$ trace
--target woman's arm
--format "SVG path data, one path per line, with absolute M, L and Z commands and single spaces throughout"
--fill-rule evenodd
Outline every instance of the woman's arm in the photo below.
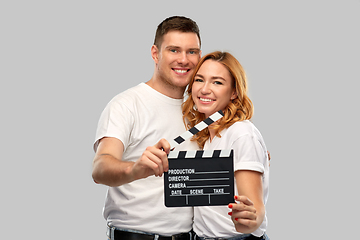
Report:
M 228 205 L 232 210 L 231 215 L 237 231 L 243 233 L 251 233 L 255 231 L 262 223 L 264 219 L 265 213 L 265 207 L 263 201 L 262 173 L 254 171 L 244 170 L 240 170 L 235 172 L 235 178 L 239 196 L 235 196 L 235 199 L 240 203 L 230 204 Z

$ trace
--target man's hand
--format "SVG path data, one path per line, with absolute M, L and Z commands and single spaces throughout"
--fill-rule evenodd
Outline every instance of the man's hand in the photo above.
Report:
M 99 184 L 103 184 L 108 186 L 115 187 L 128 183 L 138 179 L 145 178 L 152 175 L 158 176 L 162 176 L 163 172 L 168 171 L 168 163 L 167 154 L 170 150 L 170 144 L 164 139 L 161 140 L 153 146 L 147 147 L 140 158 L 136 162 L 128 161 L 123 161 L 122 159 L 124 147 L 121 141 L 115 138 L 107 137 L 100 140 L 93 162 L 93 171 L 92 175 L 95 182 Z
M 135 179 L 145 178 L 152 175 L 159 176 L 161 177 L 164 172 L 167 172 L 169 167 L 167 155 L 170 151 L 170 145 L 168 141 L 164 139 L 162 139 L 153 146 L 146 148 L 142 155 L 134 164 L 131 170 L 133 175 Z

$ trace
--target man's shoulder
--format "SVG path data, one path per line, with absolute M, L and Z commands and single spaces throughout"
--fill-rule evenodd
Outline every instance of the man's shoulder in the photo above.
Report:
M 130 88 L 118 94 L 112 98 L 111 102 L 129 102 L 133 101 L 142 96 L 146 93 L 146 87 L 144 87 L 145 83 L 141 83 L 137 85 Z
M 120 97 L 128 95 L 136 95 L 140 92 L 142 92 L 146 90 L 147 89 L 143 86 L 146 84 L 142 83 L 139 83 L 141 84 L 136 85 L 125 90 L 117 94 L 114 98 Z

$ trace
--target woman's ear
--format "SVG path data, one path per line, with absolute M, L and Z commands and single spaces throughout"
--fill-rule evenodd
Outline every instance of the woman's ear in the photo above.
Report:
M 238 95 L 237 94 L 236 89 L 234 89 L 232 95 L 231 96 L 231 100 L 235 100 L 233 99 L 237 98 Z

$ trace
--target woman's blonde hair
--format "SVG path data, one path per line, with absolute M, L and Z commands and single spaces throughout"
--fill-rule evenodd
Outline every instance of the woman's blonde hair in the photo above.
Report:
M 238 121 L 248 120 L 251 119 L 254 110 L 252 102 L 247 95 L 248 89 L 246 75 L 242 66 L 234 56 L 227 52 L 216 51 L 208 54 L 201 58 L 192 76 L 187 92 L 188 97 L 182 106 L 183 120 L 188 130 L 205 119 L 205 115 L 197 111 L 196 107 L 192 98 L 192 86 L 196 75 L 199 69 L 205 61 L 210 60 L 216 61 L 224 65 L 229 71 L 233 79 L 233 86 L 236 89 L 237 97 L 229 102 L 224 111 L 224 116 L 218 123 L 214 123 L 211 127 L 216 130 L 216 136 L 221 137 L 220 132 L 224 129 L 229 127 L 234 123 Z M 196 141 L 201 149 L 203 149 L 205 143 L 210 136 L 208 128 L 207 128 L 193 136 L 192 141 Z

